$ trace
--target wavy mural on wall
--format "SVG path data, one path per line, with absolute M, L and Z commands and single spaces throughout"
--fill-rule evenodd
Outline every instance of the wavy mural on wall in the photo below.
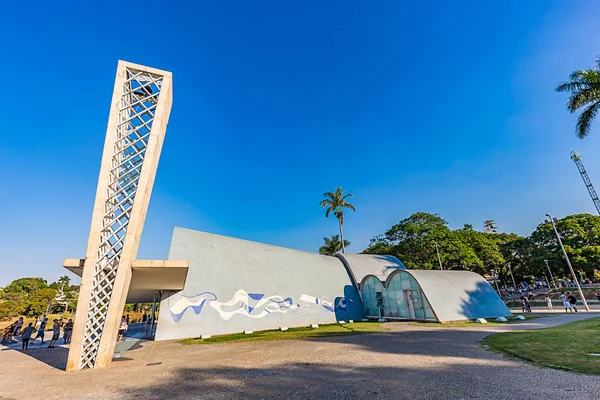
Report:
M 312 296 L 305 294 L 300 295 L 300 300 L 297 306 L 299 310 L 299 314 L 302 315 L 309 313 L 318 313 L 321 308 L 322 308 L 330 312 L 334 312 L 333 303 L 328 297 L 324 297 L 320 298 Z
M 175 323 L 179 322 L 188 308 L 192 308 L 196 315 L 200 314 L 206 301 L 211 301 L 216 300 L 216 296 L 210 292 L 204 292 L 191 296 L 186 296 L 178 293 L 168 298 L 169 310 L 172 318 Z
M 300 296 L 298 303 L 294 302 L 291 297 L 285 297 L 278 295 L 267 296 L 263 293 L 249 293 L 241 288 L 233 295 L 232 299 L 226 302 L 217 301 L 217 297 L 211 292 L 205 292 L 192 296 L 186 296 L 179 293 L 169 297 L 169 310 L 174 322 L 178 323 L 188 308 L 192 308 L 195 314 L 198 316 L 207 302 L 225 320 L 231 319 L 233 315 L 240 314 L 250 318 L 259 319 L 274 313 L 287 313 L 294 310 L 301 315 L 312 313 L 317 313 L 322 309 L 328 312 L 347 308 L 346 302 L 343 298 L 338 300 L 336 305 L 327 297 L 317 297 L 306 294 Z
M 272 313 L 286 313 L 291 309 L 295 308 L 292 299 L 288 297 L 286 298 L 278 295 L 270 296 L 260 293 L 249 293 L 242 289 L 236 292 L 231 300 L 227 302 L 211 301 L 210 306 L 218 312 L 223 319 L 228 320 L 235 314 L 241 314 L 251 318 L 262 318 Z

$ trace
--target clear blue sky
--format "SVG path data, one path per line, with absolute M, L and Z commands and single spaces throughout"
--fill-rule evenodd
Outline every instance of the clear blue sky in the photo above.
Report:
M 347 213 L 345 231 L 355 253 L 364 249 L 370 239 L 417 210 L 438 213 L 454 228 L 468 222 L 481 230 L 484 219 L 495 219 L 501 231 L 529 235 L 547 212 L 562 215 L 596 211 L 568 154 L 572 148 L 580 151 L 591 178 L 600 186 L 600 120 L 584 142 L 574 138 L 575 117 L 565 111 L 566 96 L 552 90 L 575 69 L 591 67 L 600 52 L 599 1 L 519 1 L 500 2 L 464 1 L 422 5 L 399 1 L 364 2 L 341 1 L 197 2 L 98 2 L 93 6 L 78 2 L 7 2 L 3 5 L 0 46 L 2 86 L 0 108 L 0 286 L 22 276 L 40 276 L 52 280 L 65 273 L 61 267 L 62 258 L 84 256 L 116 64 L 118 58 L 170 70 L 174 73 L 174 105 L 138 258 L 167 258 L 171 232 L 175 225 L 316 252 L 324 236 L 338 233 L 335 218 L 326 219 L 318 204 L 323 192 L 341 186 L 353 193 L 357 213 Z

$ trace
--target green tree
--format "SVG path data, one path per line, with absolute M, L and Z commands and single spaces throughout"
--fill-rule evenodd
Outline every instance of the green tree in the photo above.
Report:
M 339 252 L 342 248 L 342 244 L 340 240 L 340 235 L 332 235 L 331 238 L 323 237 L 324 245 L 319 248 L 319 253 L 325 255 L 333 255 Z M 350 242 L 348 240 L 344 240 L 344 248 L 350 246 Z
M 344 195 L 344 190 L 340 187 L 338 187 L 335 192 L 325 192 L 324 195 L 325 199 L 320 202 L 322 208 L 326 209 L 326 216 L 327 218 L 332 211 L 338 220 L 341 242 L 341 247 L 342 253 L 345 253 L 345 249 L 343 235 L 344 214 L 343 213 L 342 208 L 348 208 L 355 211 L 355 207 L 346 201 L 346 199 L 352 197 L 353 195 L 349 193 Z
M 506 283 L 510 282 L 508 262 L 516 260 L 516 254 L 510 258 L 506 256 L 512 254 L 509 248 L 509 243 L 522 238 L 514 234 L 489 234 L 477 231 L 469 224 L 465 224 L 461 229 L 451 230 L 447 227 L 447 222 L 438 215 L 422 212 L 417 212 L 395 225 L 383 235 L 379 235 L 372 239 L 370 245 L 363 253 L 374 254 L 388 254 L 396 256 L 403 261 L 408 268 L 415 269 L 439 269 L 435 246 L 436 242 L 439 247 L 441 262 L 444 269 L 453 270 L 468 270 L 484 275 L 489 274 L 492 269 L 496 271 L 502 281 Z
M 418 212 L 392 226 L 384 235 L 379 235 L 372 239 L 369 247 L 362 253 L 371 254 L 387 254 L 396 256 L 410 269 L 439 269 L 434 240 L 440 245 L 440 256 L 445 257 L 444 250 L 449 250 L 444 246 L 448 244 L 444 240 L 448 235 L 450 231 L 447 226 L 447 222 L 437 215 L 422 212 Z
M 68 314 L 69 309 L 74 310 L 76 307 L 77 302 L 77 298 L 73 292 L 71 291 L 66 291 L 64 295 L 65 307 L 65 312 L 67 312 Z
M 68 291 L 71 279 L 68 276 L 64 275 L 65 276 L 61 276 L 58 280 L 58 282 L 61 286 L 61 290 L 64 290 L 65 285 L 66 286 Z
M 21 278 L 12 282 L 4 288 L 4 292 L 21 292 L 27 294 L 33 293 L 39 290 L 47 287 L 47 281 L 42 278 Z
M 56 290 L 49 288 L 45 288 L 38 291 L 35 296 L 30 296 L 27 301 L 25 312 L 26 316 L 37 316 L 41 315 L 45 313 L 51 308 L 52 302 L 56 294 Z
M 556 226 L 568 256 L 575 270 L 592 279 L 595 270 L 600 268 L 600 216 L 588 214 L 574 214 L 561 219 L 556 222 Z M 554 275 L 571 278 L 568 267 L 564 259 L 551 223 L 547 221 L 540 224 L 529 238 L 535 247 L 531 253 L 530 262 L 530 269 L 539 273 L 546 268 L 544 260 L 548 260 L 550 267 Z
M 504 242 L 500 244 L 500 250 L 506 263 L 506 268 L 503 269 L 502 274 L 506 273 L 507 269 L 509 274 L 512 270 L 513 277 L 506 276 L 506 280 L 512 287 L 512 278 L 514 277 L 515 283 L 522 282 L 528 274 L 540 277 L 544 277 L 544 271 L 537 271 L 533 274 L 530 270 L 529 263 L 535 247 L 529 238 L 523 237 L 513 234 L 509 234 Z
M 583 140 L 590 132 L 592 123 L 600 110 L 600 57 L 597 57 L 595 68 L 575 71 L 569 76 L 570 80 L 557 86 L 556 91 L 561 92 L 569 92 L 570 94 L 567 104 L 567 109 L 572 113 L 584 108 L 583 112 L 579 115 L 576 125 L 576 136 Z

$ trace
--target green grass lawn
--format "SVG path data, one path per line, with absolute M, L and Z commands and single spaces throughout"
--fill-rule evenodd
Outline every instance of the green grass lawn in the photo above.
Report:
M 484 341 L 494 350 L 530 361 L 557 368 L 564 368 L 585 373 L 600 374 L 600 356 L 589 356 L 590 353 L 600 353 L 600 317 L 576 322 L 555 327 L 528 331 L 511 332 L 495 334 L 487 337 Z
M 315 329 L 308 327 L 290 328 L 286 331 L 272 330 L 260 331 L 250 334 L 233 334 L 216 336 L 206 339 L 197 338 L 184 340 L 179 343 L 186 344 L 206 344 L 236 341 L 280 340 L 314 338 L 361 334 L 388 331 L 377 322 L 357 322 L 350 324 L 333 324 L 321 325 Z
M 471 320 L 467 321 L 461 321 L 441 323 L 437 322 L 429 321 L 416 321 L 411 324 L 416 325 L 425 324 L 429 326 L 436 326 L 440 327 L 457 326 L 484 327 L 489 324 L 502 324 L 521 323 L 525 323 L 528 321 L 551 316 L 556 316 L 556 314 L 529 313 L 523 314 L 527 320 L 520 320 L 515 318 L 515 316 L 507 317 L 508 322 L 498 322 L 493 319 L 488 319 L 488 324 L 484 324 L 474 323 L 476 322 Z M 516 315 L 521 315 L 520 313 Z

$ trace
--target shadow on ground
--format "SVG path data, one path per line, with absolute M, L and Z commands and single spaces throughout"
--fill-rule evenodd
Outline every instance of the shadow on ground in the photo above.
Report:
M 58 346 L 52 349 L 47 348 L 47 345 L 37 346 L 35 347 L 30 345 L 28 350 L 21 350 L 21 345 L 19 342 L 18 347 L 13 346 L 2 349 L 2 351 L 13 351 L 20 352 L 41 362 L 51 367 L 62 370 L 66 369 L 67 358 L 68 354 L 68 348 Z
M 570 388 L 546 378 L 544 387 L 537 386 L 531 376 L 526 376 L 521 368 L 504 365 L 485 365 L 478 363 L 459 364 L 380 366 L 352 366 L 311 363 L 290 363 L 282 366 L 254 368 L 223 367 L 210 369 L 192 368 L 181 368 L 171 372 L 170 378 L 150 386 L 122 390 L 117 398 L 126 399 L 309 399 L 315 398 L 338 399 L 461 399 L 465 398 L 496 399 L 516 398 L 539 399 L 555 398 L 568 394 Z M 578 391 L 578 399 L 593 399 L 598 386 L 597 381 L 584 390 Z M 559 371 L 549 370 L 551 375 Z
M 66 367 L 69 349 L 70 348 L 61 346 L 63 339 L 59 338 L 57 347 L 51 349 L 47 348 L 48 340 L 42 345 L 30 345 L 28 350 L 21 350 L 21 341 L 14 341 L 7 347 L 0 351 L 16 351 L 33 358 L 51 367 L 64 371 Z M 129 358 L 121 356 L 130 351 L 138 349 L 142 347 L 142 343 L 153 340 L 154 332 L 146 333 L 145 328 L 142 324 L 130 324 L 132 328 L 124 335 L 125 339 L 132 340 L 128 343 L 121 342 L 117 344 L 116 350 L 119 354 L 119 357 L 114 359 L 119 361 L 132 360 Z

